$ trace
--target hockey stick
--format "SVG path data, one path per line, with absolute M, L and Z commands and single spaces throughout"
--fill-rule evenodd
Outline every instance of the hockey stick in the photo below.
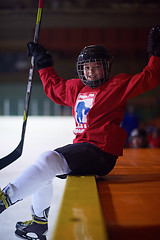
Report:
M 0 159 L 0 169 L 2 169 L 10 164 L 16 160 L 21 156 L 23 150 L 23 146 L 25 134 L 26 127 L 28 115 L 29 110 L 29 106 L 31 94 L 33 77 L 34 73 L 34 57 L 32 57 L 31 60 L 29 72 L 28 82 L 26 94 L 25 105 L 24 115 L 23 122 L 21 137 L 20 143 L 19 144 L 15 150 L 8 155 Z M 36 24 L 34 35 L 34 42 L 37 43 L 38 41 L 39 34 L 41 22 L 42 16 L 43 6 L 44 0 L 39 0 L 38 9 L 37 15 Z

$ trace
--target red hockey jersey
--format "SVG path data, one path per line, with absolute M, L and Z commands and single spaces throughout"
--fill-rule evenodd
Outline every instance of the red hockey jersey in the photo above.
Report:
M 50 67 L 39 70 L 40 77 L 42 81 L 46 95 L 56 103 L 72 107 L 72 112 L 75 119 L 76 127 L 74 131 L 75 137 L 72 143 L 84 142 L 88 142 L 98 146 L 101 150 L 118 156 L 122 155 L 123 147 L 127 138 L 127 132 L 119 126 L 122 120 L 128 99 L 136 96 L 156 87 L 160 82 L 160 58 L 152 56 L 148 64 L 141 73 L 132 76 L 129 74 L 119 74 L 109 79 L 105 84 L 93 89 L 83 84 L 80 79 L 76 79 L 66 80 L 58 76 L 52 67 Z

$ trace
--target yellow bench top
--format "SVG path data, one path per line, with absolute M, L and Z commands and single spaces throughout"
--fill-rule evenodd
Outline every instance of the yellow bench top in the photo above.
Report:
M 66 182 L 65 189 L 57 222 L 52 240 L 107 240 L 108 238 L 102 214 L 95 178 L 94 176 L 68 176 Z

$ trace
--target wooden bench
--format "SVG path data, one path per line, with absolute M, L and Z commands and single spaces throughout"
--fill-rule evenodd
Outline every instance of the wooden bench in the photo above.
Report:
M 147 149 L 125 149 L 123 157 L 119 157 L 116 165 L 113 171 L 108 175 L 102 178 L 97 179 L 97 185 L 106 226 L 110 240 L 151 240 L 155 239 L 156 240 L 160 239 L 160 149 Z

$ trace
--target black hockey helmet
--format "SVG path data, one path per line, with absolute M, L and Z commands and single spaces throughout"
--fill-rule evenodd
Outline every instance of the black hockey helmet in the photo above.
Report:
M 112 59 L 112 58 L 107 49 L 100 45 L 89 45 L 91 46 L 87 46 L 83 49 L 78 57 L 77 64 L 77 72 L 79 77 L 84 84 L 92 88 L 98 87 L 99 86 L 103 84 L 108 80 L 111 67 Z M 93 80 L 88 81 L 84 75 L 84 65 L 85 63 L 89 63 L 91 62 L 99 62 L 102 64 L 103 70 L 103 77 L 99 79 Z

